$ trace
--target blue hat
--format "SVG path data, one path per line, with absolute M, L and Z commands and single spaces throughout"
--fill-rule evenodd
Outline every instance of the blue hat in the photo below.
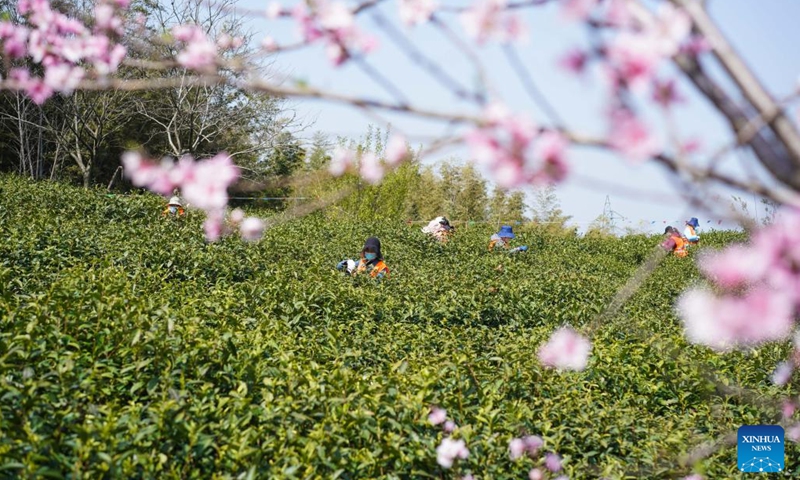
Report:
M 685 222 L 689 225 L 693 226 L 694 228 L 698 228 L 699 226 L 699 222 L 697 218 L 696 217 L 692 217 L 689 221 Z
M 503 225 L 505 226 L 501 226 L 501 228 L 497 235 L 500 237 L 515 238 L 515 235 L 512 230 L 512 227 L 507 225 Z

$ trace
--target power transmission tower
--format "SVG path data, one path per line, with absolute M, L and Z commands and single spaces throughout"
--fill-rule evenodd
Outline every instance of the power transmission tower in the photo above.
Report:
M 605 199 L 603 214 L 603 216 L 609 220 L 610 229 L 612 233 L 616 235 L 616 219 L 623 220 L 627 220 L 627 218 L 618 212 L 614 211 L 611 207 L 610 197 L 607 195 Z

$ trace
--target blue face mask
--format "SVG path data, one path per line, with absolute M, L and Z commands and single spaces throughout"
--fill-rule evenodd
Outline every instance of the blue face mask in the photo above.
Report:
M 366 252 L 365 255 L 365 259 L 368 261 L 372 261 L 376 259 L 377 258 L 377 254 L 375 253 Z

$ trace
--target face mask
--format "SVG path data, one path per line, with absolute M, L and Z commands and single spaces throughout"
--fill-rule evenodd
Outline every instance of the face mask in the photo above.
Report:
M 366 254 L 365 252 L 365 258 L 367 261 L 371 261 L 376 259 L 378 254 L 374 253 L 367 252 Z

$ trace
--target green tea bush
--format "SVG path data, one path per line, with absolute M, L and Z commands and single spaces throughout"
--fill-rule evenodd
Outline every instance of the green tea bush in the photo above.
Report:
M 508 440 L 526 433 L 542 435 L 546 450 L 560 453 L 570 478 L 668 478 L 689 474 L 693 467 L 681 463 L 681 456 L 744 425 L 779 421 L 778 406 L 768 400 L 787 391 L 769 384 L 769 374 L 789 348 L 778 345 L 722 356 L 686 342 L 672 305 L 682 290 L 700 280 L 693 259 L 666 258 L 621 309 L 593 325 L 614 296 L 660 242 L 659 237 L 591 238 L 549 235 L 533 228 L 520 228 L 518 243 L 533 246 L 527 254 L 512 256 L 486 251 L 490 227 L 465 227 L 446 246 L 430 243 L 416 228 L 383 221 L 361 223 L 314 214 L 268 230 L 261 242 L 249 244 L 232 237 L 210 245 L 202 240 L 201 218 L 161 219 L 162 199 L 149 195 L 119 196 L 2 176 L 0 184 L 0 478 L 455 478 L 469 472 L 480 478 L 525 478 L 533 459 L 509 460 Z M 535 352 L 556 328 L 565 325 L 589 329 L 593 347 L 588 369 L 579 373 L 563 373 L 541 367 Z M 346 277 L 332 267 L 341 259 L 356 255 L 368 235 L 380 237 L 392 278 L 377 284 L 367 279 Z M 444 434 L 425 420 L 431 405 L 445 407 L 472 453 L 447 471 L 436 464 L 435 449 Z M 694 467 L 712 479 L 737 477 L 735 447 L 723 447 Z M 701 250 L 744 239 L 736 232 L 705 233 Z M 796 445 L 787 445 L 787 477 L 800 474 Z M 750 397 L 734 394 L 728 386 L 748 389 Z

